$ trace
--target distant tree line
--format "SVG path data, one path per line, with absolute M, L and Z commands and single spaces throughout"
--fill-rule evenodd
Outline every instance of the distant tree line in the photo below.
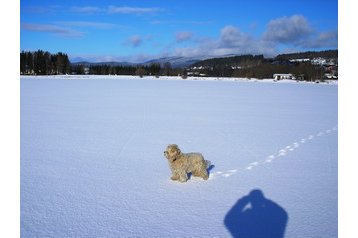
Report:
M 276 63 L 269 61 L 265 60 L 249 67 L 242 67 L 220 66 L 215 66 L 208 68 L 198 69 L 194 70 L 201 73 L 200 74 L 212 77 L 229 77 L 252 78 L 262 79 L 267 78 L 272 78 L 273 74 L 282 73 L 290 73 L 302 80 L 307 80 L 322 79 L 325 72 L 325 68 L 319 66 L 313 65 L 309 62 L 303 62 L 291 64 L 284 64 Z
M 44 75 L 63 74 L 67 74 L 71 72 L 71 66 L 67 54 L 60 52 L 56 54 L 52 54 L 46 51 L 39 50 L 34 52 L 26 51 L 22 51 L 20 54 L 20 74 L 37 75 Z
M 326 70 L 322 67 L 313 65 L 309 62 L 303 62 L 292 64 L 274 64 L 267 62 L 263 63 L 263 64 L 255 66 L 249 68 L 235 69 L 232 73 L 232 77 L 237 77 L 254 78 L 261 79 L 268 78 L 272 78 L 274 74 L 281 74 L 290 73 L 294 75 L 297 79 L 311 81 L 311 80 L 322 79 Z
M 161 70 L 161 66 L 158 64 L 152 64 L 148 66 L 140 66 L 142 65 L 135 66 L 127 65 L 129 66 L 119 65 L 114 65 L 105 64 L 101 65 L 89 65 L 88 68 L 88 74 L 103 75 L 142 75 L 140 76 L 149 75 L 157 75 L 159 74 Z
M 178 70 L 173 70 L 170 63 L 168 62 L 162 65 L 155 63 L 148 65 L 135 65 L 137 66 L 130 65 L 126 66 L 122 65 L 117 65 L 103 64 L 97 65 L 71 64 L 67 54 L 63 53 L 52 54 L 46 51 L 39 50 L 34 52 L 28 51 L 22 51 L 20 54 L 20 74 L 27 75 L 46 75 L 69 74 L 78 74 L 115 75 L 138 75 L 142 76 L 149 75 L 164 75 L 169 76 L 178 73 Z
M 264 60 L 264 56 L 262 55 L 251 55 L 247 54 L 249 55 L 245 55 L 226 57 L 214 58 L 203 60 L 193 64 L 192 67 L 201 67 L 199 66 L 206 67 L 218 67 L 218 66 L 222 68 L 225 67 L 235 66 L 239 65 L 243 67 L 253 66 L 256 65 L 261 64 Z
M 319 58 L 334 59 L 338 59 L 338 50 L 326 50 L 324 51 L 312 51 L 296 53 L 282 54 L 276 56 L 275 59 L 281 61 L 293 59 L 308 59 Z
M 273 74 L 282 73 L 291 73 L 298 79 L 311 81 L 309 80 L 323 79 L 326 73 L 338 74 L 338 54 L 338 50 L 328 50 L 329 51 L 295 53 L 293 54 L 283 54 L 273 58 L 264 59 L 263 55 L 246 55 L 230 57 L 214 58 L 197 62 L 190 67 L 191 74 L 198 75 L 204 75 L 214 77 L 232 77 L 255 78 L 261 79 L 266 78 L 272 78 Z M 292 59 L 313 59 L 315 58 L 333 59 L 337 64 L 336 66 L 315 65 L 309 61 L 289 61 Z
M 66 53 L 62 53 L 52 54 L 46 51 L 39 50 L 34 52 L 24 51 L 20 53 L 20 74 L 37 75 L 69 74 L 114 75 L 137 75 L 141 77 L 149 75 L 154 76 L 176 76 L 181 75 L 184 79 L 189 75 L 199 76 L 220 77 L 232 77 L 255 78 L 261 79 L 266 78 L 272 78 L 273 74 L 282 73 L 290 73 L 302 80 L 309 80 L 322 79 L 327 72 L 338 74 L 338 54 L 338 50 L 334 50 L 315 52 L 306 52 L 300 53 L 279 55 L 274 58 L 266 58 L 262 55 L 246 55 L 217 58 L 213 58 L 197 62 L 187 68 L 173 68 L 169 62 L 163 64 L 155 63 L 140 65 L 125 65 L 103 64 L 83 64 L 79 63 L 71 64 Z M 311 59 L 320 57 L 327 59 L 334 59 L 337 65 L 331 66 L 314 65 L 309 61 L 289 61 L 292 59 Z
M 151 75 L 152 76 L 171 76 L 175 75 L 182 74 L 184 70 L 182 69 L 174 69 L 168 61 L 162 65 L 158 63 L 152 63 L 148 65 L 112 65 L 108 64 L 92 65 L 90 64 L 86 66 L 82 65 L 78 65 L 74 64 L 74 69 L 79 67 L 83 70 L 75 70 L 74 73 L 81 74 L 85 73 L 84 69 L 87 68 L 88 70 L 87 74 L 100 75 L 137 75 L 142 77 Z

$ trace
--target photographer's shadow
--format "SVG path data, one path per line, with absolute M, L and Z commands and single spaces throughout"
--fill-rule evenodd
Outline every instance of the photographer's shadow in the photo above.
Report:
M 230 210 L 226 215 L 224 221 L 225 226 L 230 232 L 233 237 L 242 238 L 283 238 L 288 219 L 288 214 L 284 209 L 274 202 L 265 198 L 261 190 L 252 190 L 248 195 L 241 198 Z

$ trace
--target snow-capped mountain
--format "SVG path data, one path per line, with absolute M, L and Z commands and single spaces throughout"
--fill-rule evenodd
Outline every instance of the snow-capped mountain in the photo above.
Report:
M 173 68 L 186 67 L 191 65 L 199 61 L 209 58 L 208 56 L 196 57 L 185 57 L 177 56 L 173 56 L 171 57 L 164 57 L 156 59 L 154 59 L 144 62 L 144 64 L 158 63 L 162 65 L 168 62 L 170 63 Z
M 168 56 L 170 57 L 153 58 L 155 59 L 153 59 L 136 63 L 132 62 L 122 61 L 101 61 L 99 62 L 95 61 L 87 60 L 83 58 L 76 57 L 71 59 L 71 63 L 75 65 L 83 65 L 87 66 L 92 65 L 102 65 L 104 64 L 114 66 L 121 65 L 125 66 L 148 65 L 155 63 L 157 63 L 163 66 L 166 63 L 170 63 L 172 68 L 177 68 L 186 67 L 191 65 L 199 61 L 210 58 L 209 56 L 195 57 Z

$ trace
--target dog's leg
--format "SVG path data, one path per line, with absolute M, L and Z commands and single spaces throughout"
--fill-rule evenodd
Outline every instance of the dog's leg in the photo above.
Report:
M 208 163 L 208 161 L 204 160 L 199 164 L 201 165 L 196 166 L 195 171 L 193 173 L 194 176 L 204 178 L 202 179 L 207 180 L 209 177 L 207 169 Z
M 207 180 L 209 177 L 208 173 L 206 169 L 203 170 L 199 172 L 201 173 L 197 176 L 203 178 L 205 180 Z
M 187 175 L 184 171 L 184 173 L 181 173 L 179 176 L 179 181 L 182 182 L 186 182 L 188 179 Z
M 199 168 L 198 168 L 196 172 L 198 175 L 196 176 L 203 178 L 205 180 L 207 180 L 209 177 L 207 169 L 207 161 L 203 161 L 203 162 Z
M 173 173 L 171 177 L 171 180 L 176 181 L 174 180 L 179 180 L 179 175 L 177 173 Z

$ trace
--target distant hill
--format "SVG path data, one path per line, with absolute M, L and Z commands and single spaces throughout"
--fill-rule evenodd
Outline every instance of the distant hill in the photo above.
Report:
M 127 62 L 113 62 L 115 61 L 107 62 L 96 62 L 80 61 L 81 62 L 75 62 L 70 64 L 74 66 L 78 65 L 82 65 L 86 67 L 93 66 L 105 65 L 114 66 L 134 66 L 138 64 Z
M 123 62 L 117 62 L 113 61 L 109 62 L 92 62 L 84 61 L 72 62 L 71 65 L 82 65 L 86 67 L 93 66 L 101 65 L 118 66 L 135 66 L 140 65 L 149 66 L 152 64 L 159 64 L 162 66 L 166 63 L 170 63 L 172 68 L 184 68 L 195 63 L 204 59 L 208 57 L 179 57 L 174 56 L 172 57 L 165 57 L 154 59 L 149 60 L 141 63 Z
M 150 60 L 143 63 L 145 65 L 149 65 L 155 63 L 159 64 L 163 66 L 164 64 L 169 62 L 173 68 L 184 68 L 189 66 L 195 63 L 204 59 L 209 58 L 204 56 L 202 57 L 188 57 L 174 56 L 172 57 L 166 57 L 155 59 Z

